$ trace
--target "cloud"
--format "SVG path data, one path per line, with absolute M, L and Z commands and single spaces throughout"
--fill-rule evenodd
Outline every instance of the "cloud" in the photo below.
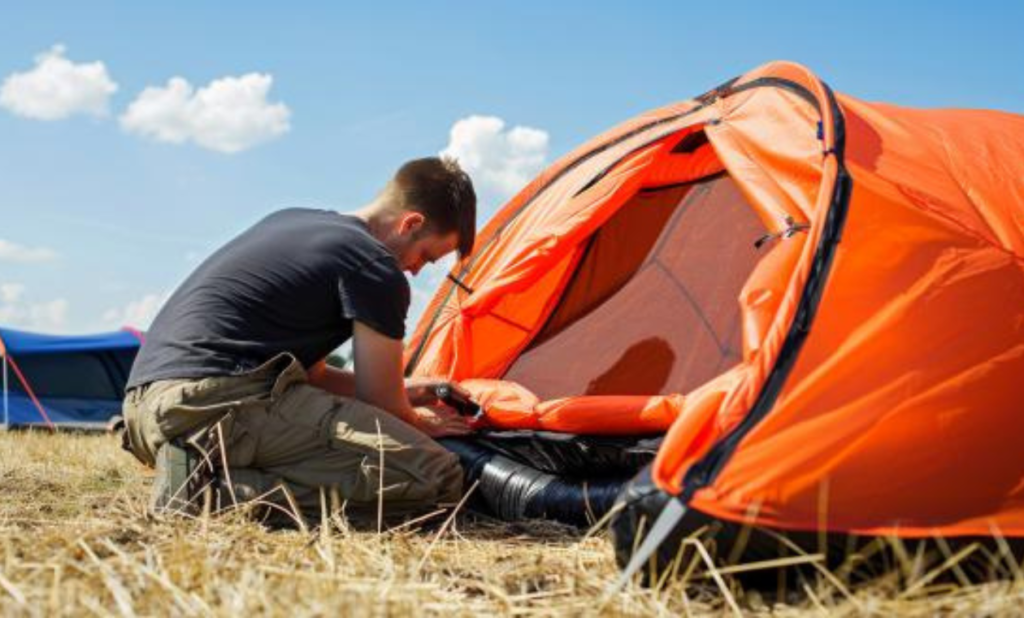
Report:
M 505 121 L 498 117 L 473 115 L 456 121 L 450 131 L 449 144 L 440 154 L 455 157 L 472 177 L 478 193 L 504 201 L 516 193 L 542 169 L 546 161 L 549 148 L 549 136 L 547 132 L 536 128 L 517 126 L 507 130 Z
M 121 127 L 126 131 L 166 143 L 181 144 L 191 141 L 205 148 L 225 153 L 235 153 L 283 135 L 290 130 L 289 120 L 291 112 L 284 103 L 271 103 L 266 100 L 274 78 L 268 74 L 251 73 L 238 77 L 222 77 L 197 90 L 183 77 L 174 77 L 163 87 L 149 87 L 139 94 L 120 118 Z
M 122 307 L 108 309 L 103 315 L 102 320 L 106 328 L 119 328 L 128 326 L 142 330 L 148 329 L 156 315 L 168 298 L 169 294 L 147 294 L 140 298 L 131 301 Z
M 6 305 L 18 302 L 24 292 L 25 288 L 24 284 L 10 283 L 2 283 L 0 286 L 0 303 Z
M 17 115 L 32 119 L 49 121 L 63 119 L 75 114 L 86 114 L 99 117 L 107 115 L 109 98 L 119 87 L 109 76 L 103 62 L 76 64 L 65 58 L 66 47 L 58 44 L 35 58 L 36 65 L 32 70 L 22 73 L 14 73 L 7 77 L 0 88 L 0 105 Z
M 0 283 L 0 324 L 23 329 L 51 332 L 59 332 L 66 328 L 69 308 L 69 303 L 64 297 L 42 302 L 26 302 L 25 297 L 26 286 L 18 283 Z
M 0 238 L 0 261 L 4 261 L 26 263 L 42 262 L 55 260 L 58 256 L 56 252 L 51 249 L 44 247 L 28 247 L 4 240 Z
M 28 305 L 29 324 L 42 330 L 57 331 L 61 330 L 66 326 L 69 306 L 69 302 L 66 299 L 60 298 L 46 302 Z

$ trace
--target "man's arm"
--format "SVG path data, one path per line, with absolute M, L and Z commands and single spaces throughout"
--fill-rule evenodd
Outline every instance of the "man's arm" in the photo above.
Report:
M 352 398 L 356 396 L 356 381 L 353 372 L 341 369 L 328 365 L 326 360 L 322 360 L 308 370 L 308 380 L 310 384 L 336 395 Z
M 352 398 L 356 398 L 356 385 L 355 374 L 351 371 L 332 366 L 323 359 L 308 370 L 308 380 L 310 384 L 336 395 Z M 425 378 L 413 377 L 404 380 L 405 390 L 411 406 L 436 405 L 438 401 L 435 390 L 438 386 L 448 382 L 437 378 Z
M 464 434 L 469 432 L 467 421 L 450 410 L 435 408 L 413 408 L 409 401 L 402 372 L 402 356 L 403 346 L 401 340 L 391 338 L 356 320 L 353 332 L 353 345 L 355 365 L 355 398 L 389 412 L 433 437 Z
M 401 365 L 402 351 L 402 341 L 388 337 L 361 322 L 355 321 L 353 328 L 353 345 L 355 372 L 354 383 L 355 398 L 392 413 L 410 424 L 416 424 L 415 415 L 405 394 Z

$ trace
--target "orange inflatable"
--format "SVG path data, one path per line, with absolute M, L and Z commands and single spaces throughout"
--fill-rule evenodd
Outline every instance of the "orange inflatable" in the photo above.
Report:
M 551 166 L 514 197 L 479 234 L 474 252 L 455 268 L 430 305 L 407 348 L 407 373 L 461 380 L 486 406 L 486 422 L 496 427 L 617 435 L 668 432 L 651 470 L 656 485 L 692 508 L 721 519 L 793 530 L 826 529 L 860 534 L 1024 536 L 1024 208 L 1024 116 L 993 111 L 908 109 L 835 94 L 807 68 L 779 61 L 757 69 L 698 98 L 641 115 L 588 142 Z

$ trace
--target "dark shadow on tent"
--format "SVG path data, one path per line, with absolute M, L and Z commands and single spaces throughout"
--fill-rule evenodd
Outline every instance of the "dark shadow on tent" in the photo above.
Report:
M 661 392 L 670 375 L 676 357 L 667 341 L 658 337 L 650 337 L 632 345 L 603 373 L 592 380 L 585 391 L 585 395 L 642 395 Z

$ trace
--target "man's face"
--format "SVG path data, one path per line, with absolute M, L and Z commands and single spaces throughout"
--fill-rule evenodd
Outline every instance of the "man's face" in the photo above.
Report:
M 390 240 L 385 242 L 397 257 L 402 269 L 415 276 L 425 265 L 436 262 L 457 249 L 459 236 L 454 232 L 442 235 L 426 231 L 426 222 L 421 213 L 411 212 L 399 217 Z
M 415 276 L 423 266 L 436 262 L 457 249 L 458 239 L 456 232 L 452 232 L 446 235 L 442 235 L 431 233 L 423 233 L 413 238 L 409 242 L 399 254 L 399 261 L 402 269 Z

